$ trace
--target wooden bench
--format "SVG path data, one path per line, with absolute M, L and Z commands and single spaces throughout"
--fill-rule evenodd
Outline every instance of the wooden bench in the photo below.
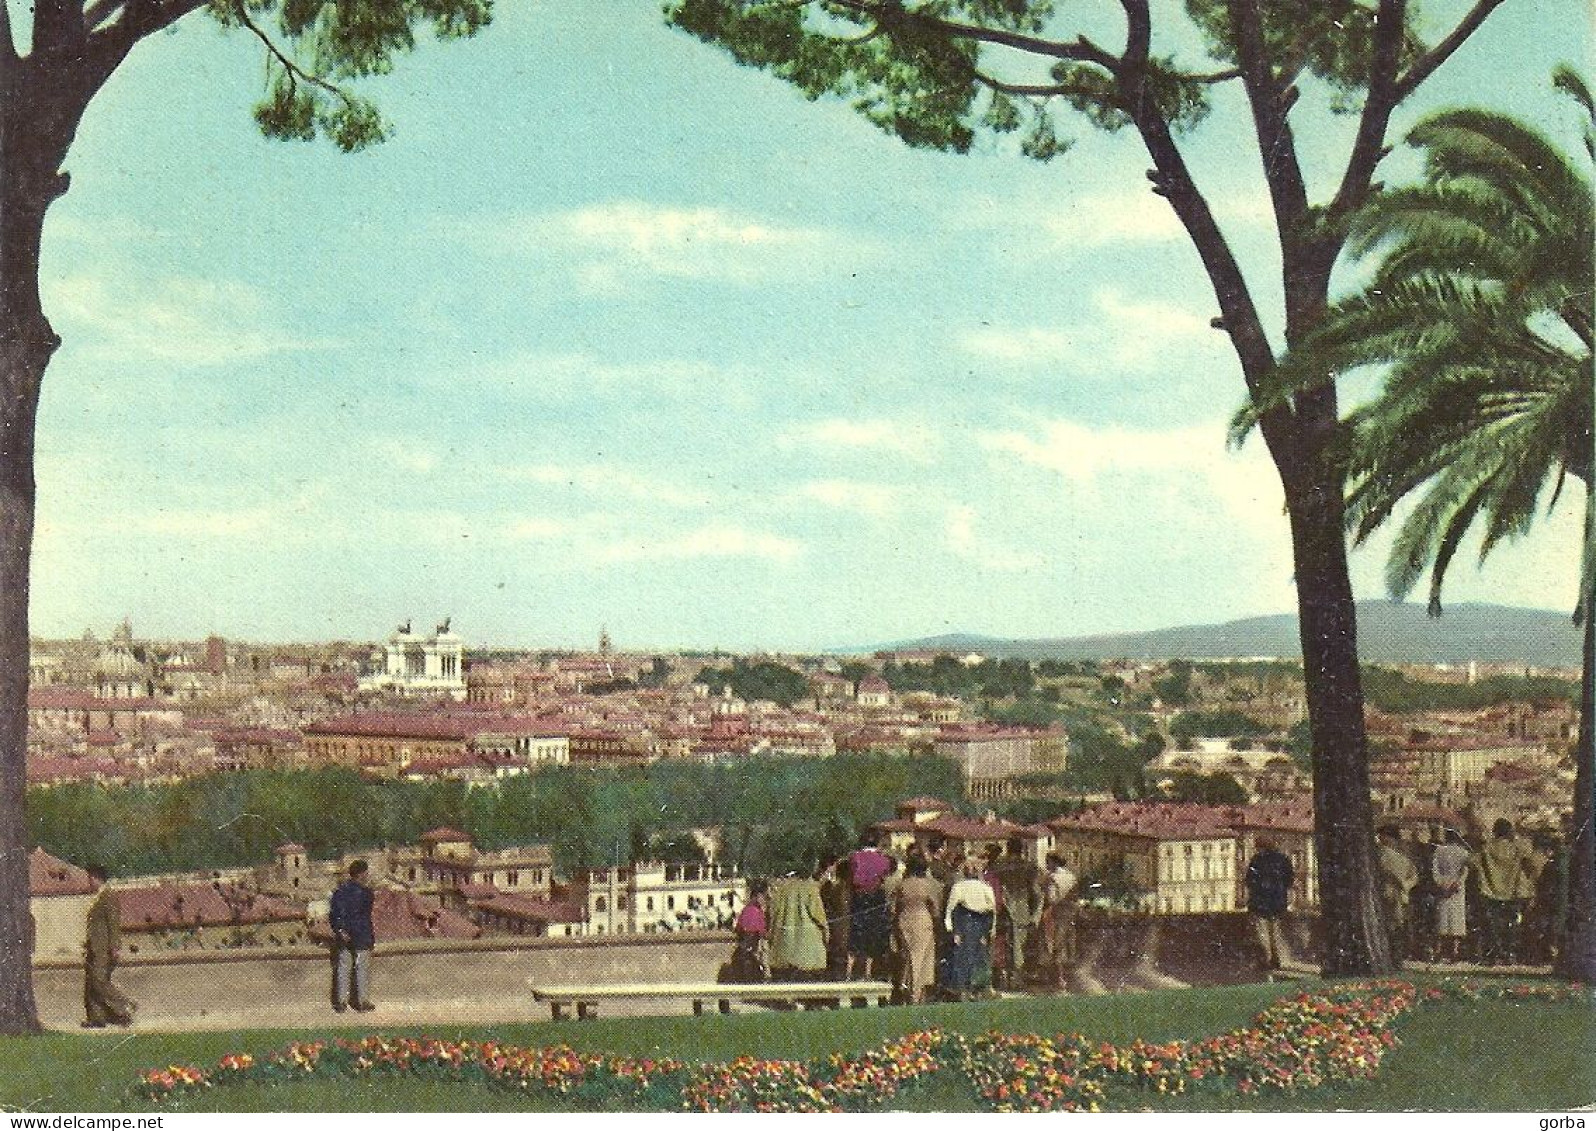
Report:
M 598 1016 L 598 1005 L 602 1001 L 641 999 L 692 1001 L 694 1015 L 702 1015 L 708 1002 L 716 1003 L 721 1013 L 729 1013 L 732 1002 L 786 1004 L 802 1008 L 840 1008 L 845 1000 L 855 1008 L 889 1004 L 893 989 L 890 983 L 878 981 L 854 981 L 850 982 L 782 982 L 735 984 L 706 983 L 688 984 L 632 984 L 533 986 L 532 991 L 535 1000 L 549 1004 L 553 1020 L 565 1020 L 567 1007 L 575 1007 L 577 1019 L 590 1019 Z

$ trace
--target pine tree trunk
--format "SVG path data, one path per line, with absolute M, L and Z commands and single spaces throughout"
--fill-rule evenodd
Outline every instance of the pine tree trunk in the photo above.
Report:
M 1575 749 L 1576 773 L 1569 883 L 1568 933 L 1557 963 L 1558 974 L 1589 984 L 1596 979 L 1596 830 L 1592 830 L 1596 815 L 1596 737 L 1593 733 L 1596 728 L 1596 609 L 1588 609 L 1584 624 L 1580 727 Z
M 25 805 L 29 650 L 28 614 L 30 558 L 34 520 L 33 435 L 38 383 L 53 347 L 33 341 L 25 328 L 19 332 L 15 320 L 0 312 L 0 482 L 0 1034 L 18 1034 L 39 1030 L 31 976 L 32 931 L 27 855 L 27 822 Z
M 1293 541 L 1304 674 L 1312 742 L 1312 764 L 1320 911 L 1324 930 L 1323 973 L 1328 976 L 1384 974 L 1395 968 L 1379 902 L 1362 694 L 1356 640 L 1355 607 L 1346 556 L 1341 485 L 1334 471 L 1325 469 L 1290 491 L 1287 502 Z
M 31 954 L 33 934 L 27 860 L 26 774 L 30 567 L 35 514 L 35 423 L 43 374 L 59 342 L 43 312 L 37 285 L 44 214 L 68 183 L 58 171 L 82 107 L 63 117 L 60 103 L 33 101 L 12 73 L 0 126 L 0 1034 L 29 1033 L 40 1029 L 32 984 Z

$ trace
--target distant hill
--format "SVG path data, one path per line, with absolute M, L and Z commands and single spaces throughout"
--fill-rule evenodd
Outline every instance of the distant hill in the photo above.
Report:
M 1567 613 L 1483 604 L 1449 604 L 1441 618 L 1430 618 L 1423 604 L 1368 601 L 1357 605 L 1361 659 L 1371 663 L 1517 663 L 1540 667 L 1580 667 L 1580 635 Z M 1301 660 L 1296 614 L 1280 614 L 1237 620 L 1221 624 L 1184 626 L 1143 632 L 1042 639 L 1003 639 L 965 634 L 950 634 L 849 651 L 930 650 L 1033 659 L 1202 659 L 1267 657 Z

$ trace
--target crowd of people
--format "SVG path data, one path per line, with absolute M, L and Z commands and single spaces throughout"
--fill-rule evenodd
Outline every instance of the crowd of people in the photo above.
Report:
M 1543 833 L 1527 837 L 1516 832 L 1510 820 L 1496 820 L 1490 838 L 1477 848 L 1471 847 L 1459 829 L 1447 828 L 1435 837 L 1422 830 L 1409 840 L 1395 826 L 1381 828 L 1378 860 L 1381 891 L 1398 957 L 1424 962 L 1545 965 L 1553 960 L 1561 937 L 1565 907 L 1566 863 L 1555 838 Z
M 1077 878 L 1058 856 L 1049 857 L 1046 869 L 993 850 L 983 859 L 948 850 L 933 855 L 912 847 L 901 860 L 883 850 L 875 837 L 867 837 L 854 853 L 819 861 L 811 873 L 751 882 L 748 901 L 736 921 L 733 957 L 722 972 L 728 982 L 881 980 L 892 982 L 898 1001 L 916 1003 L 940 999 L 970 999 L 1039 978 L 1064 989 L 1076 959 Z

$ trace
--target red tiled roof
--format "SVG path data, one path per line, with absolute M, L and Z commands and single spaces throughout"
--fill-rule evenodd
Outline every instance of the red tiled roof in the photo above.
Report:
M 1147 839 L 1214 839 L 1229 835 L 1233 821 L 1227 815 L 1227 810 L 1211 806 L 1167 803 L 1116 802 L 1094 807 L 1072 816 L 1057 818 L 1047 824 L 1056 831 L 1073 830 L 1100 831 Z
M 446 909 L 412 892 L 389 889 L 378 889 L 375 894 L 372 916 L 375 936 L 379 943 L 404 939 L 443 938 L 458 939 L 479 937 L 482 930 L 461 914 Z M 317 921 L 310 929 L 311 937 L 321 941 L 331 939 L 330 931 L 324 921 Z
M 585 909 L 574 902 L 544 899 L 507 893 L 498 893 L 490 898 L 474 901 L 472 906 L 482 912 L 535 922 L 552 923 L 579 923 L 585 921 Z
M 1517 782 L 1527 782 L 1540 779 L 1545 776 L 1542 770 L 1523 762 L 1511 761 L 1496 764 L 1485 771 L 1485 778 L 1511 784 Z
M 893 818 L 875 823 L 872 828 L 884 832 L 913 832 L 923 826 L 910 819 Z
M 257 893 L 203 883 L 166 884 L 150 887 L 120 889 L 116 891 L 123 928 L 136 930 L 296 921 L 303 919 L 303 911 L 289 904 Z
M 29 782 L 45 782 L 78 781 L 92 779 L 106 779 L 119 780 L 129 777 L 129 771 L 113 759 L 85 757 L 81 758 L 44 756 L 27 758 L 26 777 Z
M 60 687 L 29 688 L 28 705 L 30 709 L 60 709 L 138 711 L 145 710 L 180 711 L 180 707 L 172 703 L 147 697 L 129 698 L 102 697 L 84 689 Z
M 419 839 L 422 843 L 466 842 L 470 843 L 473 839 L 470 834 L 451 827 L 443 826 L 422 833 Z
M 951 839 L 964 840 L 988 840 L 1007 839 L 1020 835 L 1021 827 L 1005 820 L 988 821 L 951 815 L 944 815 L 923 823 L 917 827 Z
M 47 897 L 89 894 L 99 889 L 99 883 L 82 868 L 60 859 L 37 847 L 30 852 L 28 859 L 29 893 L 33 897 Z

